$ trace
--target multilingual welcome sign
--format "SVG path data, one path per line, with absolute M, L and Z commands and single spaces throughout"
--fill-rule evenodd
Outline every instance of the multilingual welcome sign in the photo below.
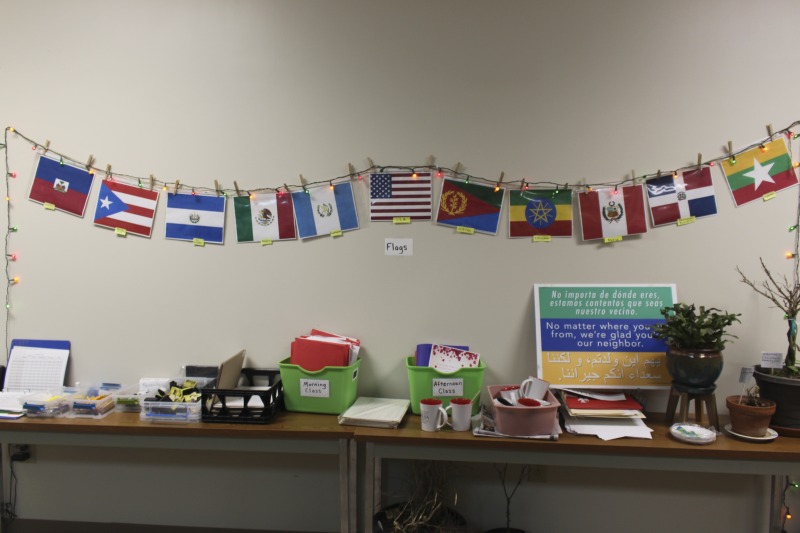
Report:
M 536 284 L 534 288 L 538 376 L 555 387 L 606 388 L 664 388 L 670 385 L 671 379 L 666 368 L 666 347 L 661 340 L 653 338 L 651 326 L 664 321 L 660 311 L 664 306 L 672 306 L 676 301 L 676 288 L 674 284 L 656 285 L 554 285 Z

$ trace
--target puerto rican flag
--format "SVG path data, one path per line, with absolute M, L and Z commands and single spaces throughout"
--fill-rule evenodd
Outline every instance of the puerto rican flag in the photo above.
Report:
M 651 219 L 654 226 L 658 226 L 675 223 L 679 220 L 691 217 L 706 217 L 717 213 L 715 191 L 712 181 L 710 166 L 697 169 L 661 176 L 646 182 Z
M 100 226 L 114 229 L 121 228 L 130 233 L 147 237 L 151 236 L 154 217 L 158 199 L 158 192 L 129 185 L 105 179 L 101 184 L 95 211 L 94 224 Z

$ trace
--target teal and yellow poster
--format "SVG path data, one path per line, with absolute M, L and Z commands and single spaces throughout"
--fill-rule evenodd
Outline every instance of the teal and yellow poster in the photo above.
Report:
M 651 326 L 665 321 L 659 310 L 676 302 L 676 285 L 552 285 L 536 284 L 534 288 L 535 298 L 537 358 L 537 375 L 555 388 L 566 387 L 622 389 L 627 388 L 664 388 L 670 386 L 671 378 L 666 367 L 666 348 L 663 341 L 652 337 Z

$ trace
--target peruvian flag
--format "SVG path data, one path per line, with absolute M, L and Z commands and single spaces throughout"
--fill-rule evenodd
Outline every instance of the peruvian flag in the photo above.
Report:
M 583 240 L 590 240 L 646 233 L 647 229 L 646 218 L 646 211 L 642 185 L 635 185 L 612 189 L 604 189 L 578 193 Z

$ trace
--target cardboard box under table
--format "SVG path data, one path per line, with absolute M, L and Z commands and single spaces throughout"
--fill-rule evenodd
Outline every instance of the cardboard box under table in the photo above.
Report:
M 340 414 L 353 404 L 357 396 L 358 376 L 361 359 L 357 359 L 353 365 L 339 367 L 329 366 L 317 371 L 307 371 L 299 366 L 290 363 L 290 358 L 286 358 L 278 363 L 283 386 L 284 400 L 286 411 L 294 411 L 327 414 Z
M 406 358 L 412 411 L 415 414 L 420 414 L 420 400 L 427 398 L 437 398 L 443 401 L 443 407 L 447 407 L 451 399 L 459 397 L 467 397 L 473 400 L 473 415 L 478 412 L 480 405 L 479 398 L 483 383 L 483 379 L 486 367 L 484 362 L 480 360 L 478 366 L 474 368 L 463 368 L 451 373 L 443 373 L 433 368 L 425 366 L 416 366 L 414 355 Z

